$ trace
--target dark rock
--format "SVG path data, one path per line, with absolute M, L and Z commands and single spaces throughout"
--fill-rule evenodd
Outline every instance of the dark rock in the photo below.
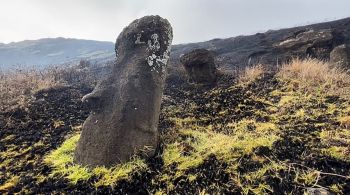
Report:
M 334 194 L 322 188 L 316 188 L 310 187 L 308 188 L 307 189 L 307 194 L 310 195 L 332 195 Z
M 334 48 L 332 52 L 330 54 L 330 62 L 333 66 L 341 68 L 348 70 L 350 70 L 350 47 L 347 45 L 343 44 L 343 45 L 338 46 Z
M 136 153 L 142 151 L 147 155 L 153 155 L 158 143 L 158 132 L 157 128 L 159 119 L 160 106 L 165 80 L 165 73 L 166 67 L 169 57 L 172 38 L 172 28 L 168 21 L 158 16 L 147 16 L 136 20 L 126 27 L 118 37 L 115 45 L 117 59 L 110 76 L 97 85 L 93 92 L 83 97 L 83 101 L 88 104 L 92 112 L 84 124 L 82 134 L 77 146 L 75 154 L 75 161 L 83 165 L 93 166 L 103 165 L 108 167 L 123 162 L 127 161 Z
M 183 64 L 190 81 L 191 82 L 202 84 L 212 84 L 216 82 L 217 72 L 216 67 L 214 61 L 214 55 L 212 52 L 205 49 L 196 49 L 180 57 L 180 60 L 182 64 Z
M 310 30 L 298 32 L 295 35 L 275 44 L 276 48 L 285 52 L 284 56 L 291 57 L 308 57 L 317 58 L 323 60 L 329 59 L 329 55 L 333 48 L 342 41 L 342 36 L 335 31 L 331 29 L 326 29 L 318 30 L 310 29 Z

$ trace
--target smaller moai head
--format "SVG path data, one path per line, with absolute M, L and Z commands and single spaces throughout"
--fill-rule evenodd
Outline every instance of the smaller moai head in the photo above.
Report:
M 195 49 L 190 52 L 185 54 L 180 57 L 180 62 L 183 64 L 189 79 L 189 81 L 198 84 L 211 85 L 215 83 L 217 79 L 217 71 L 214 59 L 214 53 L 211 51 L 204 49 Z

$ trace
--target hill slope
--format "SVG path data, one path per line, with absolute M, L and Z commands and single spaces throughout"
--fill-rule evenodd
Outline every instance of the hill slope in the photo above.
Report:
M 114 44 L 111 42 L 106 42 L 74 39 L 58 38 L 46 38 L 48 39 L 30 40 L 6 44 L 0 44 L 0 69 L 6 69 L 18 65 L 26 65 L 38 67 L 44 67 L 48 65 L 53 65 L 74 62 L 76 62 L 82 59 L 86 59 L 100 61 L 111 59 L 115 56 L 114 51 Z
M 264 33 L 259 33 L 252 35 L 244 36 L 240 36 L 224 39 L 215 39 L 208 41 L 198 43 L 194 43 L 175 45 L 172 48 L 171 61 L 173 65 L 180 65 L 179 56 L 194 49 L 203 48 L 214 51 L 217 55 L 217 60 L 221 69 L 232 70 L 250 65 L 259 63 L 266 64 L 273 66 L 289 58 L 298 56 L 301 57 L 309 55 L 313 57 L 319 57 L 327 60 L 329 57 L 329 52 L 337 45 L 344 43 L 350 43 L 350 18 L 345 18 L 345 19 L 309 25 L 277 30 L 270 30 Z M 323 56 L 313 55 L 312 50 L 316 49 L 324 50 Z M 289 45 L 289 47 L 278 47 L 282 42 L 287 43 L 294 43 L 294 45 Z M 324 32 L 330 36 L 324 40 L 322 32 Z M 304 37 L 307 41 L 302 40 Z M 315 33 L 309 33 L 313 31 Z

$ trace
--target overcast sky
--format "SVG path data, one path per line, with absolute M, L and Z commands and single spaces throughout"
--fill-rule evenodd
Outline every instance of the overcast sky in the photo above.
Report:
M 182 43 L 203 41 L 215 38 L 222 38 L 263 32 L 272 29 L 277 29 L 333 20 L 350 16 L 350 0 L 0 0 L 0 42 L 6 43 L 14 41 L 52 37 L 63 37 L 110 41 L 114 42 L 121 30 L 133 20 L 146 15 L 159 15 L 166 18 L 171 22 L 174 32 L 174 43 Z

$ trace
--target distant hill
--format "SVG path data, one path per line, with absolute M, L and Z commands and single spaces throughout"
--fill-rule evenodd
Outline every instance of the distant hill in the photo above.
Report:
M 20 65 L 21 66 L 28 66 L 45 67 L 49 65 L 53 65 L 80 61 L 81 59 L 85 59 L 99 62 L 111 59 L 115 56 L 114 49 L 114 43 L 98 41 L 76 39 L 60 38 L 44 38 L 46 39 L 32 40 L 27 40 L 19 42 L 14 42 L 7 44 L 0 43 L 0 69 L 6 69 Z
M 252 35 L 239 36 L 223 39 L 215 39 L 203 42 L 174 45 L 171 52 L 171 66 L 181 67 L 179 59 L 180 56 L 194 49 L 201 48 L 208 49 L 216 53 L 217 64 L 222 69 L 230 71 L 236 69 L 240 69 L 250 65 L 259 63 L 273 66 L 279 63 L 283 63 L 287 59 L 298 57 L 302 58 L 308 56 L 314 57 L 323 60 L 328 60 L 330 51 L 336 46 L 342 44 L 350 44 L 350 17 L 333 21 L 277 30 L 269 30 L 264 33 L 259 33 Z
M 322 52 L 320 60 L 327 60 L 329 57 L 329 52 L 336 46 L 340 44 L 350 44 L 350 18 L 345 18 L 340 20 L 277 30 L 269 30 L 264 33 L 258 33 L 253 35 L 239 36 L 223 39 L 215 39 L 203 42 L 173 45 L 171 53 L 171 60 L 168 67 L 175 69 L 181 68 L 179 60 L 179 56 L 194 49 L 203 48 L 211 50 L 216 53 L 217 65 L 222 69 L 230 71 L 242 68 L 248 65 L 260 63 L 264 64 L 275 65 L 293 57 L 304 57 L 310 55 L 313 57 L 318 57 L 317 53 Z M 18 65 L 34 65 L 37 67 L 44 67 L 53 64 L 53 65 L 75 62 L 84 59 L 100 62 L 108 61 L 113 59 L 115 55 L 114 48 L 114 43 L 88 40 L 57 38 L 49 38 L 45 39 L 33 40 L 6 44 L 0 43 L 0 69 L 6 69 Z M 284 43 L 290 43 L 285 47 L 281 47 Z

